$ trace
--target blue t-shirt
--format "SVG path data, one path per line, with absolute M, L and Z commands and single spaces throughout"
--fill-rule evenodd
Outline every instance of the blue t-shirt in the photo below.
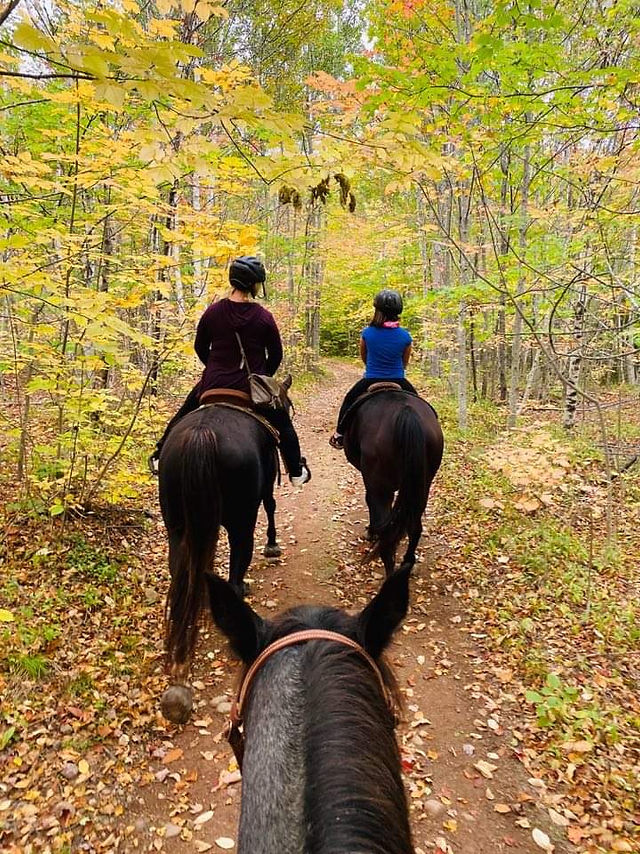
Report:
M 412 338 L 407 329 L 400 327 L 389 328 L 383 327 L 367 326 L 361 333 L 366 345 L 366 367 L 364 375 L 366 379 L 397 379 L 404 378 L 405 374 L 402 358 L 405 348 L 412 343 Z

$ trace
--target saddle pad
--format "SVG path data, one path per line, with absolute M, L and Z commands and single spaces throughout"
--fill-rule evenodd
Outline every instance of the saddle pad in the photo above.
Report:
M 246 406 L 242 406 L 220 400 L 203 403 L 202 402 L 200 408 L 212 406 L 231 409 L 242 412 L 257 421 L 271 436 L 278 446 L 280 442 L 280 435 L 277 429 L 272 426 L 268 420 L 254 410 Z

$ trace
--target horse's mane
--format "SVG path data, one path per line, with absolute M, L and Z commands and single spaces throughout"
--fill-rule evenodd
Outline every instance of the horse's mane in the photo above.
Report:
M 406 798 L 400 776 L 400 759 L 393 728 L 393 716 L 381 694 L 377 676 L 361 657 L 348 649 L 324 642 L 308 642 L 302 650 L 301 672 L 304 683 L 305 708 L 304 713 L 305 785 L 304 804 L 307 835 L 305 850 L 309 854 L 337 854 L 341 852 L 375 854 L 408 854 L 413 851 L 407 815 Z M 269 641 L 303 628 L 323 628 L 339 632 L 356 639 L 357 620 L 335 609 L 299 608 L 287 613 L 275 624 Z M 384 681 L 392 695 L 397 699 L 397 687 L 390 670 L 383 662 L 379 662 Z

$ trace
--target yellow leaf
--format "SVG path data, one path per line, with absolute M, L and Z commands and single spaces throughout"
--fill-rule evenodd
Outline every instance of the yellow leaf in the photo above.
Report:
M 25 21 L 21 21 L 16 27 L 13 33 L 13 40 L 16 45 L 30 51 L 44 51 L 53 50 L 55 46 L 53 40 Z
M 175 20 L 167 19 L 152 19 L 149 23 L 149 28 L 150 32 L 166 38 L 174 38 L 176 34 L 176 29 L 179 22 Z
M 78 764 L 78 769 L 81 774 L 90 774 L 90 767 L 88 763 L 85 759 L 81 759 Z
M 5 609 L 0 609 L 0 622 L 6 623 L 15 621 L 14 615 L 9 611 Z
M 618 852 L 633 852 L 633 849 L 631 845 L 628 841 L 623 839 L 614 840 L 611 846 L 611 850 Z
M 99 83 L 95 88 L 95 95 L 97 99 L 105 101 L 112 105 L 117 110 L 122 109 L 125 99 L 126 91 L 120 86 L 115 85 L 109 81 L 104 83 Z
M 443 828 L 448 831 L 452 833 L 457 832 L 457 820 L 451 819 L 443 822 Z

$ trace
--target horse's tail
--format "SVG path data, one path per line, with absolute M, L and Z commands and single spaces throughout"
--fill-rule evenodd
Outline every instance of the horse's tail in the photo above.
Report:
M 400 471 L 399 488 L 389 516 L 379 528 L 373 532 L 376 540 L 372 550 L 372 556 L 395 551 L 400 541 L 405 534 L 419 525 L 425 508 L 428 495 L 427 468 L 424 427 L 418 413 L 410 405 L 404 405 L 397 416 L 394 426 L 393 444 Z
M 183 535 L 180 542 L 172 545 L 170 551 L 171 582 L 167 601 L 166 620 L 166 650 L 169 664 L 189 664 L 197 640 L 200 612 L 204 603 L 206 591 L 204 579 L 205 571 L 211 568 L 215 554 L 221 520 L 221 500 L 218 475 L 218 453 L 216 435 L 212 428 L 204 424 L 199 424 L 185 432 L 183 444 L 180 450 L 179 474 L 176 480 L 179 493 L 174 499 L 182 504 Z

